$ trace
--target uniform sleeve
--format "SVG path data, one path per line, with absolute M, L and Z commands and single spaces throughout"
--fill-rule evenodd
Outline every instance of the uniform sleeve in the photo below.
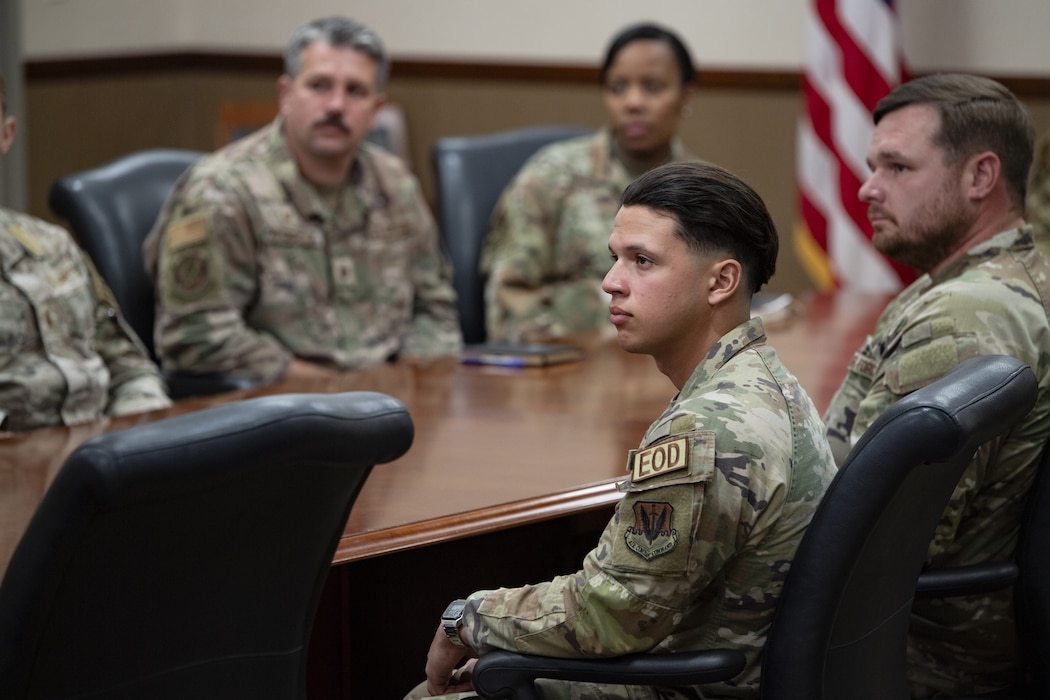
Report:
M 436 224 L 422 197 L 417 183 L 412 179 L 406 203 L 413 211 L 414 229 L 417 233 L 417 242 L 412 271 L 414 292 L 412 321 L 410 331 L 402 346 L 402 355 L 429 358 L 456 353 L 462 348 L 462 338 L 456 303 L 456 295 L 451 282 L 451 266 L 440 244 Z
M 910 314 L 906 323 L 883 340 L 884 347 L 870 349 L 874 353 L 881 353 L 882 359 L 872 373 L 867 392 L 855 392 L 855 418 L 849 429 L 849 446 L 853 445 L 883 412 L 906 395 L 942 377 L 964 360 L 978 355 L 1008 354 L 1037 367 L 1039 351 L 1028 331 L 1041 325 L 1024 318 L 1028 304 L 995 298 L 990 287 L 985 286 L 982 294 L 975 290 L 942 291 L 928 295 L 925 305 Z M 949 501 L 934 534 L 928 554 L 929 561 L 934 562 L 945 553 L 955 540 L 961 521 L 972 507 L 978 491 L 987 482 L 990 465 L 995 463 L 997 440 L 981 449 L 967 468 Z M 975 299 L 986 305 L 984 309 L 973 308 Z M 836 453 L 836 460 L 841 465 L 846 453 Z M 956 299 L 970 304 L 970 308 L 960 308 Z M 1032 307 L 1039 314 L 1042 307 Z M 840 415 L 849 415 L 840 409 Z
M 106 413 L 110 415 L 122 415 L 164 408 L 171 405 L 166 389 L 156 366 L 149 357 L 143 344 L 123 318 L 115 298 L 87 256 L 82 256 L 91 279 L 96 300 L 95 314 L 97 351 L 105 363 L 110 375 Z
M 503 193 L 493 214 L 492 225 L 482 254 L 482 269 L 488 275 L 485 296 L 487 334 L 492 341 L 520 342 L 562 336 L 587 323 L 575 321 L 576 317 L 590 319 L 596 310 L 588 308 L 602 295 L 595 293 L 601 283 L 591 279 L 557 279 L 552 258 L 566 186 L 564 181 L 567 175 L 553 163 L 538 158 L 529 162 Z
M 596 548 L 586 556 L 582 570 L 538 585 L 476 593 L 470 597 L 463 623 L 472 647 L 482 653 L 498 648 L 556 657 L 604 657 L 651 650 L 672 633 L 724 568 L 727 560 L 737 551 L 741 518 L 747 513 L 743 492 L 724 479 L 716 478 L 714 440 L 712 434 L 703 432 L 665 442 L 668 447 L 688 441 L 689 470 L 633 484 L 617 507 Z
M 247 326 L 244 315 L 257 292 L 256 248 L 251 213 L 252 195 L 239 183 L 192 177 L 181 183 L 165 207 L 144 248 L 148 267 L 154 272 L 157 294 L 156 341 L 157 354 L 166 369 L 198 373 L 218 372 L 248 378 L 261 383 L 273 382 L 283 374 L 292 355 L 275 337 Z

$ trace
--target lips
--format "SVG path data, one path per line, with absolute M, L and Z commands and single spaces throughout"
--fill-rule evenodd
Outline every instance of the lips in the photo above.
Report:
M 644 122 L 631 122 L 626 124 L 622 127 L 622 131 L 625 137 L 633 139 L 642 138 L 646 136 L 649 132 L 649 125 Z
M 893 218 L 888 212 L 881 208 L 872 206 L 868 208 L 867 216 L 870 222 L 874 224 L 884 221 L 892 222 Z
M 632 315 L 616 306 L 609 306 L 610 318 L 610 322 L 614 325 L 618 326 L 627 322 Z

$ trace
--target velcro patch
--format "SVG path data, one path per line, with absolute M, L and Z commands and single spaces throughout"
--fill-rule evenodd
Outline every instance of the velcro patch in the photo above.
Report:
M 687 468 L 689 464 L 689 443 L 688 438 L 682 437 L 671 441 L 659 443 L 643 450 L 632 451 L 629 456 L 628 467 L 632 474 L 631 481 L 635 483 L 674 471 Z
M 932 341 L 916 349 L 902 354 L 898 366 L 898 391 L 908 392 L 925 385 L 942 376 L 958 364 L 960 360 L 955 337 L 945 336 Z
M 167 231 L 167 243 L 169 251 L 173 251 L 202 242 L 208 237 L 208 222 L 205 213 L 198 213 L 181 219 L 171 224 Z

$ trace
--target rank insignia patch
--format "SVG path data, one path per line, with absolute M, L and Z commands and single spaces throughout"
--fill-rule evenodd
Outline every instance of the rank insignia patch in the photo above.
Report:
M 668 502 L 651 502 L 639 501 L 634 504 L 635 525 L 627 527 L 624 537 L 627 547 L 648 561 L 672 551 L 678 542 L 678 532 L 673 527 L 673 518 L 674 508 Z

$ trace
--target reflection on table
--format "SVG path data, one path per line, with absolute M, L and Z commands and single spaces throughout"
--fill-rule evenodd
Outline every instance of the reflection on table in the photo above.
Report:
M 595 335 L 579 340 L 588 353 L 582 362 L 543 368 L 510 369 L 463 365 L 451 358 L 428 363 L 396 363 L 343 375 L 332 381 L 280 383 L 262 389 L 180 402 L 170 409 L 79 426 L 46 429 L 0 438 L 0 573 L 51 479 L 70 451 L 93 435 L 252 396 L 294 392 L 381 391 L 404 401 L 417 425 L 415 441 L 407 456 L 374 470 L 354 506 L 334 563 L 353 561 L 599 507 L 616 501 L 615 480 L 622 478 L 627 450 L 634 448 L 647 427 L 663 410 L 676 390 L 648 357 L 624 353 L 611 337 Z M 822 411 L 843 377 L 848 360 L 870 331 L 887 298 L 842 293 L 808 297 L 797 314 L 768 323 L 768 339 Z

